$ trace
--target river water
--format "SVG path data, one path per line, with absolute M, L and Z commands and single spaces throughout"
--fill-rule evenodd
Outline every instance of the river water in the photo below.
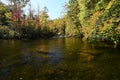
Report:
M 51 39 L 31 40 L 1 40 L 0 43 L 0 80 L 120 80 L 120 49 L 118 48 L 112 48 L 114 47 L 103 43 L 90 43 L 84 42 L 77 38 L 61 38 L 59 39 Z

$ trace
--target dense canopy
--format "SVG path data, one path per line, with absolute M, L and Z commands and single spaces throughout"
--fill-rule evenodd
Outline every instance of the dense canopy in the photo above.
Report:
M 94 41 L 103 41 L 115 44 L 115 45 L 120 44 L 120 7 L 119 9 L 120 4 L 120 0 L 69 0 L 69 2 L 67 3 L 65 3 L 64 9 L 66 13 L 61 17 L 57 19 L 51 20 L 49 18 L 48 11 L 49 11 L 46 6 L 43 10 L 41 10 L 37 9 L 37 15 L 32 9 L 30 4 L 29 6 L 29 13 L 27 14 L 26 15 L 24 9 L 22 8 L 31 3 L 30 2 L 30 0 L 7 0 L 9 1 L 8 5 L 4 4 L 5 3 L 0 2 L 0 38 L 3 39 L 11 39 L 18 38 L 16 39 L 26 38 L 31 39 L 29 38 L 37 39 L 35 38 L 50 37 L 54 36 L 61 37 L 79 37 L 83 39 L 83 40 Z

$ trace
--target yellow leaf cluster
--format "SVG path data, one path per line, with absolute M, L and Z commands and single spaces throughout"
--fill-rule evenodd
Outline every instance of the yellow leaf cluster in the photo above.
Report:
M 10 12 L 6 12 L 8 13 L 5 13 L 5 15 L 8 19 L 12 19 L 12 16 Z

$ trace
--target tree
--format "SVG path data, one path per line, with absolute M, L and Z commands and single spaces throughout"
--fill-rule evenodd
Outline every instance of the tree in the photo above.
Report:
M 10 3 L 10 5 L 15 5 L 20 4 L 21 7 L 25 7 L 28 2 L 30 2 L 30 0 L 8 0 Z
M 0 24 L 3 25 L 9 25 L 11 23 L 9 23 L 11 19 L 11 12 L 9 6 L 6 5 L 2 3 L 0 3 Z
M 44 7 L 40 14 L 40 23 L 41 29 L 43 29 L 47 30 L 49 28 L 48 21 L 49 21 L 48 18 L 49 20 L 48 11 L 47 7 Z
M 67 11 L 68 9 L 66 17 L 67 19 L 66 18 L 67 22 L 67 27 L 66 25 L 67 34 L 73 35 L 78 35 L 79 37 L 80 33 L 80 30 L 81 24 L 79 20 L 78 15 L 80 11 L 78 8 L 78 1 L 76 0 L 69 0 L 69 2 L 67 6 Z M 73 29 L 71 30 L 75 32 L 71 32 L 69 34 L 69 31 L 72 31 L 69 29 Z M 72 33 L 73 34 L 71 34 L 71 33 Z
M 20 26 L 21 22 L 20 20 L 21 18 L 22 8 L 25 7 L 30 0 L 8 0 L 10 3 L 11 8 L 12 12 L 12 17 L 14 22 L 12 23 L 16 23 L 16 27 Z

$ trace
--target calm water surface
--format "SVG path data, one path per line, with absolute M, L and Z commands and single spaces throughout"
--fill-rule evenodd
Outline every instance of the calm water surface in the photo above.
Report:
M 120 49 L 118 48 L 116 49 L 103 43 L 97 43 L 93 44 L 85 42 L 83 42 L 79 39 L 71 38 L 68 38 L 64 39 L 45 39 L 29 41 L 25 40 L 1 40 L 0 43 L 0 80 L 120 80 Z

